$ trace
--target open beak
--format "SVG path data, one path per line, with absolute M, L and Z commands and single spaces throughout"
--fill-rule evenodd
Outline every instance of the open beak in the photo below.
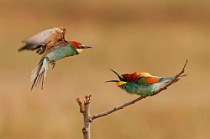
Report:
M 117 72 L 112 69 L 110 69 L 112 72 L 118 76 L 119 80 L 110 80 L 105 82 L 105 83 L 109 82 L 113 82 L 117 83 L 118 87 L 119 86 L 126 83 L 122 75 L 118 74 Z
M 124 78 L 122 76 L 112 69 L 110 69 L 111 71 L 117 75 L 120 81 L 124 81 Z
M 110 81 L 106 81 L 105 83 L 112 82 L 120 82 L 117 80 L 108 80 Z

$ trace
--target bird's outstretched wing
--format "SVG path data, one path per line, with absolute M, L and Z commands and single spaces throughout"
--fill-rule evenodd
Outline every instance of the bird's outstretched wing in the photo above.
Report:
M 23 42 L 25 45 L 19 49 L 19 51 L 26 50 L 36 50 L 37 53 L 42 54 L 47 50 L 51 48 L 56 42 L 61 40 L 65 40 L 65 35 L 66 29 L 63 27 L 57 27 L 49 29 L 40 32 L 24 40 Z

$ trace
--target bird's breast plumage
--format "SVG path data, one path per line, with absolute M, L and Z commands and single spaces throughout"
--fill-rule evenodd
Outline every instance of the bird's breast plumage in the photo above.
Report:
M 126 91 L 127 93 L 140 95 L 143 96 L 145 96 L 153 94 L 154 90 L 155 90 L 153 86 L 151 85 L 141 85 L 137 83 L 133 82 L 127 82 L 127 83 L 119 87 L 122 89 Z
M 46 57 L 49 57 L 47 58 L 51 61 L 56 61 L 63 58 L 70 56 L 76 55 L 77 53 L 75 49 L 69 44 L 67 44 L 67 45 L 63 47 L 59 47 L 54 49 L 47 54 Z

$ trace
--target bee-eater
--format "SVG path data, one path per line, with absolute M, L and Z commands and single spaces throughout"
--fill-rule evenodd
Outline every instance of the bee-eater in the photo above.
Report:
M 112 70 L 110 71 L 112 71 L 118 76 L 119 80 L 115 80 L 105 81 L 108 82 L 116 82 L 117 86 L 126 91 L 127 93 L 141 95 L 139 96 L 145 97 L 153 94 L 155 91 L 161 87 L 162 87 L 174 79 L 174 76 L 170 77 L 162 77 L 154 76 L 147 72 L 136 72 L 129 74 L 128 73 L 120 75 L 116 71 Z M 175 80 L 178 81 L 179 79 Z
M 66 57 L 72 56 L 80 54 L 83 50 L 88 48 L 92 48 L 93 47 L 82 45 L 81 43 L 74 41 L 68 41 L 64 39 L 65 28 L 53 28 L 41 32 L 35 35 L 30 38 L 28 38 L 23 47 L 18 50 L 38 50 L 39 55 L 40 54 L 44 52 L 41 51 L 45 51 L 38 65 L 32 72 L 31 77 L 32 85 L 31 90 L 35 87 L 41 82 L 42 82 L 42 88 L 43 90 L 43 85 L 47 70 L 48 70 L 48 64 L 52 64 L 52 65 L 54 69 L 55 63 L 56 61 L 62 59 Z M 64 31 L 62 32 L 58 32 L 62 30 Z

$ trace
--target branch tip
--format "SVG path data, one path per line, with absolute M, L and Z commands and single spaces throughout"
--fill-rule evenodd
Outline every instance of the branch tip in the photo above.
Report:
M 187 58 L 186 61 L 183 67 L 181 72 L 184 73 L 186 67 L 188 63 L 188 62 Z
M 91 97 L 91 95 L 86 95 L 85 98 L 85 104 L 86 104 L 90 103 Z
M 80 108 L 80 113 L 85 114 L 85 110 L 84 103 L 80 98 L 76 98 L 76 102 L 77 101 Z

